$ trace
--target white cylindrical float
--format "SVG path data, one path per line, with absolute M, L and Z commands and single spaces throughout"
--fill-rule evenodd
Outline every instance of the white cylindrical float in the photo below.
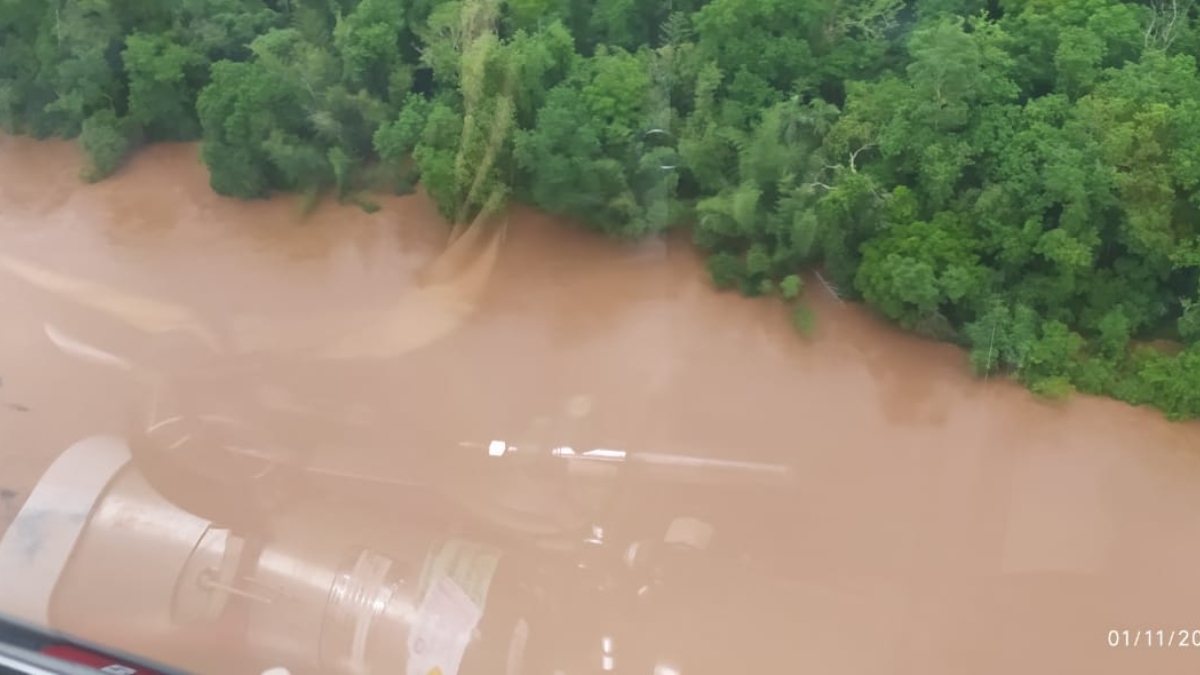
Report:
M 240 644 L 221 644 L 221 650 L 252 655 L 254 661 L 280 665 L 296 673 L 364 674 L 389 673 L 464 675 L 495 672 L 496 664 L 510 663 L 522 653 L 530 625 L 539 624 L 539 603 L 523 567 L 512 564 L 501 549 L 484 543 L 443 536 L 427 524 L 437 516 L 435 504 L 412 514 L 410 522 L 393 523 L 343 502 L 316 497 L 270 514 L 270 536 L 233 532 L 176 506 L 150 486 L 121 439 L 95 436 L 70 446 L 47 470 L 0 543 L 0 612 L 95 642 L 126 648 L 175 640 L 186 634 L 234 636 Z

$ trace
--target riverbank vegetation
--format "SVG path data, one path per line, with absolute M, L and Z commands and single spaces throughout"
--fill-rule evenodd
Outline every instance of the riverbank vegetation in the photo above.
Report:
M 0 0 L 0 125 L 11 132 L 78 139 L 90 161 L 83 178 L 101 180 L 144 142 L 199 140 L 215 192 L 246 199 L 289 190 L 356 200 L 363 189 L 409 190 L 419 178 L 448 221 L 463 222 L 516 198 L 614 236 L 639 237 L 677 226 L 691 226 L 717 286 L 796 302 L 803 270 L 820 269 L 826 287 L 864 302 L 904 328 L 965 346 L 978 373 L 1008 372 L 1040 394 L 1060 397 L 1075 389 L 1157 407 L 1173 418 L 1200 417 L 1200 41 L 1195 0 L 319 0 Z M 798 329 L 811 328 L 811 315 L 801 305 L 794 314 Z

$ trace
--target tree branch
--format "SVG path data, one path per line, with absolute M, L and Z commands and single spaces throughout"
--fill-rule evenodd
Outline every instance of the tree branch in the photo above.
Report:
M 874 143 L 867 143 L 850 153 L 849 164 L 850 169 L 853 173 L 857 173 L 856 162 L 858 155 L 862 152 L 874 146 Z

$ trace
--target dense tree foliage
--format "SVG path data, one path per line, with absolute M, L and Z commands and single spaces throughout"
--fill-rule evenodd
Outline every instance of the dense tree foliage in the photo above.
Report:
M 1010 374 L 1047 397 L 1079 390 L 1158 407 L 1174 418 L 1200 417 L 1200 8 L 1194 0 L 185 0 L 165 4 L 123 0 L 0 0 L 0 126 L 11 132 L 78 139 L 89 159 L 84 178 L 103 179 L 141 142 L 198 140 L 216 192 L 250 199 L 293 190 L 349 196 L 362 189 L 405 189 L 420 179 L 448 221 L 462 222 L 515 197 L 617 237 L 640 236 L 690 226 L 718 286 L 798 303 L 805 270 L 910 330 L 965 345 L 977 372 Z M 812 314 L 797 305 L 796 327 L 808 330 Z

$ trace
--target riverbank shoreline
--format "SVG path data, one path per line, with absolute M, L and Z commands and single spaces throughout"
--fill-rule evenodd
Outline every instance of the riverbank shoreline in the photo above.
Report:
M 1074 385 L 1065 381 L 1039 385 L 1035 382 L 1023 382 L 1017 373 L 995 372 L 980 376 L 982 381 L 1001 380 L 1017 382 L 1028 389 L 1044 405 L 1057 406 L 1067 399 L 1089 397 L 1115 400 L 1127 405 L 1152 410 L 1171 419 L 1169 415 L 1150 403 L 1126 400 L 1116 396 L 1077 391 Z M 207 201 L 226 205 L 237 204 L 250 210 L 261 204 L 286 202 L 294 204 L 297 224 L 308 221 L 314 208 L 330 213 L 339 209 L 359 209 L 369 216 L 374 210 L 363 208 L 352 200 L 340 201 L 327 192 L 314 203 L 309 195 L 278 193 L 266 199 L 246 201 L 214 194 Z M 178 155 L 195 157 L 195 173 L 189 171 L 189 181 L 208 174 L 200 155 L 202 145 L 198 142 L 160 143 L 139 147 L 108 180 L 118 180 L 131 171 L 145 171 L 141 166 L 167 154 L 174 159 Z M 783 303 L 795 307 L 793 319 L 800 340 L 812 327 L 799 325 L 800 315 L 807 311 L 807 304 L 822 293 L 828 294 L 828 299 L 841 303 L 838 292 L 818 270 L 809 269 L 798 275 L 806 282 L 803 296 Z M 60 167 L 66 156 L 78 169 L 86 162 L 76 141 L 40 140 L 0 133 L 0 153 L 5 142 L 14 143 L 16 152 L 30 152 L 31 144 L 50 150 L 50 154 L 63 154 L 58 160 Z M 1131 355 L 1139 349 L 1171 359 L 1178 358 L 1183 349 L 1180 344 L 1160 340 L 1133 344 L 1129 350 Z M 599 236 L 581 224 L 559 217 L 539 214 L 597 239 L 597 245 L 638 248 L 639 243 Z M 852 305 L 875 316 L 897 330 L 934 343 L 950 345 L 969 358 L 971 351 L 961 345 L 904 330 L 890 322 L 875 309 L 860 301 L 851 301 Z M 664 237 L 675 246 L 695 247 L 690 240 L 690 228 L 675 228 L 661 235 L 652 236 L 645 241 L 656 241 Z M 373 204 L 386 205 L 414 196 L 374 192 L 366 193 Z M 451 231 L 451 225 L 425 227 L 421 234 L 430 245 Z M 505 208 L 526 217 L 537 212 L 534 206 L 516 203 Z M 418 183 L 414 194 L 428 203 L 429 199 Z M 433 219 L 435 208 L 429 203 L 425 214 Z M 768 302 L 780 300 L 776 297 L 750 299 Z M 59 189 L 70 191 L 73 185 L 61 183 Z M 77 178 L 78 188 L 89 185 Z M 963 367 L 971 372 L 968 358 Z

